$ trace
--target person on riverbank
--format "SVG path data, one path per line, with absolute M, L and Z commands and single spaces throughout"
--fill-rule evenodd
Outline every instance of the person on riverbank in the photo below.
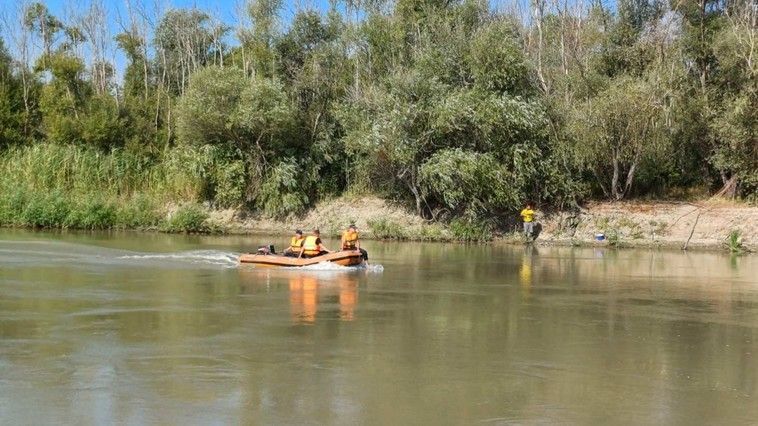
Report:
M 360 247 L 359 234 L 356 225 L 350 224 L 348 228 L 343 232 L 341 242 L 341 249 L 344 251 L 351 251 L 358 250 L 361 254 L 364 261 L 368 262 L 368 256 L 367 251 Z
M 523 228 L 527 241 L 531 241 L 533 237 L 534 233 L 534 215 L 533 204 L 530 202 L 528 202 L 525 208 L 520 212 L 523 222 Z
M 295 230 L 295 235 L 291 238 L 291 242 L 289 247 L 284 251 L 284 255 L 290 257 L 299 257 L 300 253 L 302 250 L 305 239 L 301 230 Z
M 331 251 L 323 245 L 322 241 L 320 238 L 320 233 L 319 229 L 313 229 L 312 234 L 306 237 L 303 243 L 302 249 L 297 258 L 304 257 L 309 258 L 314 257 L 325 254 L 331 253 Z

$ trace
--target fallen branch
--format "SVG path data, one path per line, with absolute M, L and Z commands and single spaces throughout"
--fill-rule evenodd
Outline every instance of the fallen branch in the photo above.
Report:
M 691 229 L 691 231 L 687 240 L 682 248 L 682 250 L 687 250 L 688 246 L 689 243 L 694 233 L 695 228 L 699 220 L 699 218 L 703 212 L 701 212 L 703 211 L 699 212 Z

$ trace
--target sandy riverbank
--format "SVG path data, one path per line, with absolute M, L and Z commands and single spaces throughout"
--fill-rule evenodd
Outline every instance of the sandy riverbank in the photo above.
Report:
M 752 251 L 758 250 L 758 208 L 738 203 L 720 200 L 698 202 L 644 202 L 640 201 L 609 203 L 591 203 L 585 206 L 581 212 L 562 212 L 543 217 L 543 231 L 539 238 L 545 244 L 602 244 L 617 243 L 622 246 L 643 247 L 662 247 L 683 248 L 686 244 L 688 249 L 726 249 L 729 235 L 735 231 L 739 233 L 739 241 L 744 249 Z M 597 242 L 594 237 L 599 233 L 605 234 L 605 242 Z
M 722 200 L 697 202 L 667 202 L 663 201 L 595 202 L 583 206 L 581 211 L 545 213 L 540 211 L 536 218 L 543 228 L 535 244 L 546 245 L 616 245 L 624 247 L 659 247 L 682 248 L 686 244 L 689 249 L 726 249 L 727 238 L 732 231 L 739 231 L 741 247 L 750 251 L 758 251 L 758 207 Z M 232 210 L 215 211 L 211 213 L 211 222 L 231 233 L 263 233 L 287 235 L 295 228 L 310 229 L 318 226 L 324 235 L 337 236 L 347 223 L 356 223 L 365 238 L 390 238 L 397 237 L 415 240 L 448 241 L 456 239 L 449 227 L 442 224 L 430 223 L 403 208 L 376 197 L 342 197 L 321 203 L 303 217 L 284 220 L 267 219 Z M 523 243 L 519 235 L 508 232 L 496 234 L 495 242 L 508 243 Z M 595 237 L 600 232 L 607 238 L 598 242 Z

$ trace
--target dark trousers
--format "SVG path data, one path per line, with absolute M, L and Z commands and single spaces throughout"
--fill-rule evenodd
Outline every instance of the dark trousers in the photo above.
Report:
M 362 248 L 359 249 L 363 259 L 367 261 L 368 259 L 368 254 L 366 250 Z M 346 248 L 348 249 L 343 248 L 343 251 L 353 251 L 356 249 L 352 248 L 354 249 Z

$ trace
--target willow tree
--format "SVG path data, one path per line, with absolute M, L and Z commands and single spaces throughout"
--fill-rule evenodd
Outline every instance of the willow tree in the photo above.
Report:
M 180 143 L 198 147 L 205 145 L 221 147 L 244 161 L 247 187 L 245 202 L 253 202 L 258 195 L 267 171 L 280 157 L 287 144 L 284 137 L 293 127 L 293 108 L 281 84 L 274 80 L 256 77 L 250 78 L 239 68 L 210 66 L 194 73 L 188 87 L 178 106 L 177 117 L 177 135 Z
M 597 184 L 605 195 L 616 200 L 622 199 L 630 193 L 643 160 L 652 159 L 654 164 L 664 156 L 667 140 L 663 131 L 662 108 L 659 95 L 650 85 L 628 77 L 615 79 L 610 88 L 578 106 L 574 113 L 571 124 L 575 143 L 574 153 L 578 162 L 594 174 Z
M 14 75 L 12 71 L 12 60 L 5 47 L 1 38 L 0 41 L 0 148 L 20 143 L 24 140 L 24 106 L 22 91 L 22 85 L 19 78 Z

